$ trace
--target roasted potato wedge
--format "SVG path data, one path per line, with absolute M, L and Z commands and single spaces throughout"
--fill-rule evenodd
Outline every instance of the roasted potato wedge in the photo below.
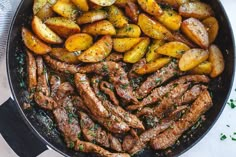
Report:
M 47 4 L 47 0 L 34 0 L 33 7 L 33 14 L 36 15 L 37 14 L 39 10 L 41 10 L 43 7 L 44 6 Z
M 151 62 L 144 65 L 140 68 L 135 71 L 138 74 L 142 75 L 150 73 L 152 73 L 163 67 L 171 61 L 171 58 L 167 57 L 163 58 L 159 58 Z
M 173 31 L 175 31 L 179 30 L 180 27 L 182 22 L 182 17 L 176 12 L 172 9 L 165 9 L 164 11 L 163 9 L 163 14 L 161 16 L 157 17 L 158 21 L 168 28 L 169 29 Z
M 163 40 L 153 40 L 153 41 L 150 47 L 149 48 L 148 52 L 146 54 L 146 61 L 149 62 L 153 61 L 160 57 L 162 55 L 158 53 L 157 54 L 157 49 L 161 46 L 165 44 L 165 41 Z
M 117 37 L 132 37 L 130 38 L 134 37 L 132 38 L 140 37 L 141 33 L 141 31 L 139 27 L 140 26 L 138 26 L 134 24 L 129 24 L 124 27 L 119 29 L 117 29 L 116 36 Z
M 137 23 L 139 13 L 138 6 L 137 7 L 136 3 L 129 1 L 128 1 L 126 6 L 125 4 L 125 12 L 126 16 L 128 16 L 131 20 L 132 22 Z
M 163 12 L 161 8 L 155 0 L 137 0 L 138 3 L 143 10 L 149 14 L 154 16 L 157 17 L 163 14 Z
M 77 18 L 77 23 L 80 24 L 84 24 L 91 23 L 101 20 L 106 19 L 108 16 L 107 12 L 103 10 L 91 10 L 93 11 L 89 11 L 84 13 Z
M 184 34 L 195 43 L 200 46 L 200 47 L 205 49 L 208 48 L 209 44 L 209 40 L 207 31 L 203 24 L 198 20 L 194 18 L 191 18 L 187 19 L 182 22 L 181 29 Z
M 98 62 L 102 60 L 107 57 L 110 53 L 112 49 L 112 40 L 111 36 L 107 35 L 105 36 L 104 36 L 88 49 L 85 51 L 80 55 L 79 55 L 78 59 L 83 62 Z
M 110 6 L 115 3 L 116 0 L 89 0 L 92 2 L 100 6 Z
M 79 63 L 78 56 L 80 55 L 80 51 L 70 52 L 66 49 L 64 48 L 52 48 L 51 52 L 49 54 L 55 58 L 61 61 L 72 64 L 76 64 Z
M 195 48 L 198 46 L 195 44 L 182 34 L 178 32 L 174 32 L 173 35 L 174 40 L 177 41 L 181 42 L 187 45 L 191 48 Z
M 213 15 L 214 14 L 212 9 L 208 4 L 201 2 L 198 1 L 194 2 L 190 2 L 182 4 L 179 8 L 179 13 L 181 16 L 189 18 L 190 17 L 200 19 L 204 19 L 208 17 Z
M 190 73 L 194 74 L 198 74 L 203 75 L 201 74 L 209 75 L 211 73 L 212 69 L 212 65 L 209 61 L 205 61 L 203 62 L 196 67 L 191 70 Z
M 87 0 L 71 0 L 81 11 L 86 12 L 89 10 L 89 6 Z
M 161 40 L 164 39 L 170 40 L 172 37 L 172 35 L 170 31 L 161 24 L 158 22 L 152 19 L 146 15 L 142 13 L 141 15 L 140 13 L 138 20 L 138 24 L 143 32 L 148 36 L 152 38 Z
M 51 47 L 44 43 L 34 35 L 27 29 L 23 27 L 22 30 L 21 34 L 22 36 L 23 41 L 26 47 L 36 54 L 41 55 L 46 54 L 51 51 Z
M 76 18 L 77 14 L 78 13 L 77 8 L 71 1 L 59 0 L 52 6 L 53 11 L 54 11 L 58 14 L 62 16 L 67 18 L 74 19 Z
M 127 4 L 127 2 L 137 3 L 135 2 L 138 0 L 116 0 L 114 4 L 117 6 L 122 7 L 124 8 Z
M 90 10 L 101 10 L 103 7 L 94 3 L 90 1 L 88 1 L 89 6 Z
M 156 0 L 159 4 L 168 5 L 176 9 L 179 7 L 179 2 L 178 4 L 177 0 Z
M 44 21 L 49 18 L 54 16 L 55 14 L 54 10 L 53 12 L 51 5 L 52 6 L 50 3 L 46 3 L 37 13 L 36 16 L 38 17 L 43 21 Z
M 118 28 L 121 28 L 128 24 L 128 20 L 127 19 L 124 15 L 122 11 L 117 7 L 114 5 L 107 7 L 108 19 L 113 25 L 114 26 Z
M 63 17 L 54 17 L 47 19 L 45 22 L 46 25 L 52 30 L 60 36 L 65 38 L 69 37 L 69 36 L 80 32 L 80 27 L 75 23 L 71 20 Z
M 205 26 L 208 33 L 209 39 L 209 43 L 213 43 L 215 40 L 218 34 L 219 26 L 217 19 L 214 17 L 209 17 L 205 19 L 202 21 L 202 22 L 204 26 Z
M 190 0 L 177 0 L 176 1 L 179 5 L 179 6 L 185 3 L 188 3 Z M 195 1 L 193 0 L 191 0 L 191 1 Z
M 125 52 L 129 50 L 140 42 L 142 38 L 113 38 L 113 49 L 118 52 Z
M 211 62 L 212 66 L 212 70 L 210 74 L 211 77 L 214 78 L 218 76 L 223 72 L 225 65 L 223 56 L 221 50 L 215 45 L 211 45 L 209 48 L 209 62 Z
M 186 50 L 187 52 L 190 48 L 185 44 L 181 42 L 175 41 L 171 42 L 169 42 L 161 46 L 157 49 L 157 53 L 168 56 L 176 58 L 181 58 L 181 57 Z
M 82 32 L 87 33 L 93 35 L 115 35 L 116 33 L 116 31 L 114 27 L 110 22 L 106 20 L 101 20 L 103 21 L 98 21 L 91 24 L 86 25 L 82 30 Z
M 73 52 L 71 51 L 76 51 L 85 50 L 89 48 L 93 43 L 93 38 L 89 35 L 85 33 L 78 33 L 73 35 L 68 38 L 67 39 L 65 42 L 65 47 L 68 51 Z
M 150 39 L 148 38 L 143 38 L 135 47 L 128 51 L 124 54 L 124 59 L 123 57 L 124 62 L 131 63 L 135 63 L 139 61 L 145 54 L 147 50 L 148 46 L 150 42 Z
M 41 39 L 47 43 L 54 44 L 60 44 L 64 41 L 56 34 L 48 27 L 43 23 L 41 19 L 40 19 L 36 16 L 34 16 L 32 22 L 32 28 L 35 34 Z
M 201 63 L 207 60 L 209 56 L 209 52 L 207 50 L 195 48 L 196 49 L 191 49 L 185 52 L 182 56 L 179 61 L 179 67 L 181 71 L 187 71 L 192 69 L 199 65 Z

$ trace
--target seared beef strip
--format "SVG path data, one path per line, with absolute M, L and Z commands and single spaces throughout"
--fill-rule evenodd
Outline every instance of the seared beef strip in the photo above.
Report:
M 26 59 L 27 64 L 28 82 L 28 90 L 31 94 L 32 93 L 35 91 L 37 84 L 37 72 L 36 61 L 32 53 L 27 50 L 26 51 L 27 56 Z
M 75 73 L 75 82 L 77 89 L 81 96 L 84 101 L 84 102 L 89 109 L 92 114 L 97 117 L 105 117 L 103 118 L 109 117 L 109 113 L 108 112 L 102 104 L 102 102 L 98 99 L 90 86 L 90 83 L 86 75 L 84 74 L 77 73 L 76 75 Z
M 112 134 L 108 134 L 108 137 L 111 149 L 112 149 L 118 152 L 122 152 L 122 147 L 120 142 L 118 138 L 114 137 Z
M 101 90 L 110 97 L 110 98 L 114 105 L 119 105 L 119 101 L 117 99 L 113 90 L 113 85 L 106 81 L 102 81 L 100 85 Z
M 74 87 L 68 82 L 63 82 L 58 88 L 57 92 L 56 93 L 57 99 L 59 99 L 59 100 L 74 93 Z
M 171 78 L 177 75 L 180 75 L 181 73 L 178 68 L 178 64 L 175 62 L 173 61 L 168 64 L 168 65 L 164 67 L 159 70 L 158 69 L 155 73 L 148 77 L 146 81 L 144 81 L 140 87 L 135 93 L 136 93 L 136 97 L 139 99 L 146 97 L 154 88 L 162 84 Z
M 42 108 L 49 110 L 52 110 L 58 107 L 58 105 L 53 99 L 53 98 L 46 96 L 41 92 L 35 92 L 34 97 L 35 102 Z
M 50 79 L 51 94 L 51 98 L 52 96 L 54 98 L 56 95 L 58 89 L 61 83 L 60 77 L 55 75 L 52 75 Z
M 111 61 L 118 62 L 123 60 L 123 54 L 119 53 L 116 53 L 115 52 L 111 53 L 108 57 L 107 56 L 105 60 L 107 61 Z
M 135 137 L 130 135 L 126 135 L 124 139 L 123 140 L 122 147 L 125 152 L 127 152 L 133 148 L 136 143 L 139 139 Z
M 138 103 L 138 101 L 133 94 L 131 86 L 126 73 L 122 67 L 117 63 L 115 62 L 108 61 L 104 62 L 92 64 L 91 64 L 81 67 L 80 68 L 79 72 L 82 73 L 95 73 L 99 75 L 107 76 L 108 74 L 109 78 L 114 86 L 118 95 L 122 98 L 128 102 Z
M 212 101 L 211 97 L 208 91 L 206 90 L 204 90 L 194 102 L 191 106 L 189 111 L 179 120 L 174 123 L 171 127 L 159 135 L 153 140 L 151 141 L 151 145 L 153 148 L 154 149 L 165 149 L 173 145 L 180 136 L 187 130 L 196 123 L 200 116 L 206 112 L 212 105 L 213 104 Z
M 136 63 L 134 64 L 133 65 L 131 69 L 128 74 L 129 79 L 131 79 L 139 77 L 139 76 L 135 71 L 140 68 L 144 65 L 146 64 L 146 59 L 144 58 L 140 60 Z

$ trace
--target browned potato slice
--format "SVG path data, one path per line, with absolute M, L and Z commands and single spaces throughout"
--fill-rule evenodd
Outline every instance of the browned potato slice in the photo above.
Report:
M 34 16 L 32 22 L 32 28 L 34 32 L 39 38 L 48 43 L 53 44 L 60 44 L 64 41 L 62 39 L 49 28 L 36 16 Z
M 136 45 L 141 41 L 141 38 L 114 38 L 113 41 L 113 49 L 118 52 L 125 52 L 129 50 Z
M 52 8 L 53 10 L 60 15 L 67 18 L 74 19 L 76 18 L 77 14 L 78 10 L 77 12 L 77 8 L 71 1 L 59 0 L 52 6 Z
M 174 8 L 178 8 L 179 6 L 179 2 L 178 4 L 177 0 L 155 0 L 160 4 L 169 5 Z
M 50 51 L 50 55 L 61 61 L 68 63 L 73 64 L 79 63 L 78 57 L 80 53 L 81 52 L 76 51 L 74 52 L 70 52 L 64 48 L 52 48 L 51 53 Z
M 172 35 L 170 31 L 163 26 L 163 25 L 156 21 L 152 19 L 146 15 L 142 13 L 141 15 L 140 13 L 138 20 L 138 24 L 143 32 L 148 36 L 155 39 L 171 39 L 172 37 Z
M 161 46 L 165 44 L 165 41 L 163 40 L 153 40 L 153 41 L 150 47 L 149 48 L 148 52 L 146 54 L 146 61 L 149 62 L 153 61 L 160 57 L 161 56 L 158 52 L 157 54 L 157 49 Z
M 88 1 L 89 6 L 90 10 L 98 10 L 103 8 L 103 7 L 94 3 L 90 1 Z
M 138 2 L 138 3 L 143 10 L 149 14 L 154 16 L 157 17 L 163 14 L 163 12 L 161 8 L 155 0 L 137 0 Z
M 91 10 L 93 11 L 89 11 L 84 13 L 77 18 L 77 23 L 80 24 L 92 23 L 100 20 L 106 19 L 107 17 L 108 16 L 106 11 L 102 10 Z
M 103 21 L 98 21 L 91 24 L 86 25 L 82 30 L 82 32 L 83 32 L 93 35 L 115 35 L 116 33 L 116 31 L 114 27 L 110 22 L 106 20 L 101 20 Z
M 213 15 L 214 14 L 212 8 L 207 4 L 202 2 L 198 2 L 199 1 L 195 2 L 190 2 L 182 4 L 179 8 L 179 14 L 184 17 L 191 17 L 199 19 L 204 19 L 208 17 Z
M 85 12 L 89 10 L 89 6 L 87 0 L 71 0 L 81 11 Z
M 126 6 L 125 4 L 125 13 L 133 22 L 137 23 L 139 12 L 138 5 L 137 7 L 136 3 L 128 1 L 127 4 Z
M 203 49 L 199 49 L 195 48 L 196 49 L 191 49 L 185 52 L 182 56 L 179 61 L 179 67 L 181 71 L 187 71 L 192 69 L 199 65 L 201 63 L 208 59 L 209 53 L 208 51 Z
M 115 5 L 121 7 L 125 7 L 126 6 L 128 2 L 136 3 L 137 0 L 116 0 Z
M 103 6 L 110 6 L 115 3 L 116 0 L 89 0 L 92 2 L 98 5 Z
M 157 53 L 168 56 L 176 58 L 181 58 L 181 57 L 186 50 L 187 52 L 190 48 L 185 44 L 181 42 L 175 41 L 171 42 L 169 42 L 165 44 L 157 49 Z
M 211 45 L 209 48 L 209 61 L 211 62 L 212 66 L 212 70 L 210 74 L 211 77 L 214 78 L 218 76 L 223 72 L 225 65 L 223 56 L 221 50 L 215 45 Z
M 179 5 L 179 6 L 190 1 L 191 0 L 176 0 Z M 194 0 L 192 0 L 192 1 L 193 1 Z
M 112 49 L 112 40 L 111 36 L 107 35 L 105 36 L 104 36 L 88 49 L 81 54 L 78 58 L 80 61 L 85 62 L 97 62 L 101 61 L 109 55 Z
M 209 17 L 205 19 L 202 21 L 202 22 L 206 28 L 207 32 L 208 32 L 209 40 L 210 43 L 213 43 L 216 38 L 217 34 L 218 34 L 219 26 L 217 19 L 214 17 Z
M 187 45 L 191 48 L 195 48 L 198 46 L 195 44 L 182 34 L 178 32 L 174 32 L 173 35 L 174 40 L 177 41 L 181 42 Z
M 121 10 L 117 7 L 113 5 L 108 7 L 107 6 L 108 18 L 108 19 L 113 25 L 114 26 L 118 28 L 121 28 L 128 24 L 128 21 Z
M 160 22 L 169 29 L 173 31 L 175 31 L 179 30 L 180 27 L 182 22 L 182 17 L 176 12 L 172 9 L 165 9 L 164 11 L 163 9 L 163 14 L 160 16 L 156 18 L 160 21 L 158 22 Z
M 23 27 L 22 30 L 22 38 L 26 47 L 36 54 L 41 55 L 45 54 L 51 51 L 51 47 L 47 45 L 40 40 L 27 29 Z
M 47 19 L 45 22 L 46 25 L 52 30 L 60 36 L 65 38 L 69 37 L 69 36 L 80 32 L 80 27 L 75 23 L 71 20 L 63 17 L 54 17 Z
M 65 46 L 68 51 L 76 51 L 85 50 L 89 48 L 93 43 L 93 38 L 89 35 L 85 33 L 78 33 L 80 34 L 75 34 L 69 37 L 65 42 Z
M 182 22 L 181 29 L 184 34 L 195 43 L 201 47 L 205 49 L 208 48 L 209 44 L 208 34 L 203 24 L 198 20 L 194 18 L 191 18 L 187 19 Z
M 203 74 L 207 75 L 211 73 L 212 69 L 212 65 L 209 61 L 205 61 L 203 62 L 196 67 L 191 70 L 191 73 L 194 74 L 198 74 L 202 75 Z
M 33 9 L 33 13 L 34 15 L 38 13 L 38 11 L 42 9 L 44 5 L 45 6 L 47 4 L 47 0 L 34 0 Z
M 138 26 L 134 24 L 129 24 L 124 27 L 119 29 L 117 29 L 117 31 L 116 36 L 119 37 L 135 37 L 133 38 L 137 37 L 140 37 L 141 33 L 141 31 L 139 27 L 140 26 Z
M 44 21 L 49 18 L 54 16 L 55 14 L 56 13 L 52 10 L 51 5 L 52 4 L 46 3 L 46 5 L 45 5 L 37 12 L 36 16 L 38 17 L 43 21 Z
M 138 74 L 142 75 L 150 73 L 152 73 L 163 67 L 171 61 L 171 58 L 167 57 L 163 58 L 159 58 L 154 61 L 151 62 L 144 65 L 140 68 L 135 71 Z
M 139 61 L 145 54 L 147 50 L 148 46 L 150 42 L 150 39 L 148 38 L 144 38 L 135 46 L 134 47 L 134 48 L 128 51 L 124 54 L 124 56 L 123 60 L 128 63 L 135 63 Z

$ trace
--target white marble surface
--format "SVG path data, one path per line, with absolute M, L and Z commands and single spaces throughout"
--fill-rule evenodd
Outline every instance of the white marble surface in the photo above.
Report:
M 232 141 L 228 136 L 236 132 L 236 109 L 231 109 L 227 104 L 225 108 L 219 119 L 213 127 L 205 137 L 191 149 L 182 155 L 180 157 L 223 157 L 221 156 L 230 157 L 236 157 L 236 141 Z M 236 36 L 236 17 L 235 19 L 236 11 L 236 0 L 221 0 L 229 17 L 234 32 L 234 36 Z M 16 155 L 10 148 L 4 140 L 0 134 L 0 157 L 15 157 Z M 2 79 L 7 79 L 0 75 L 0 102 L 4 101 L 8 98 L 9 94 L 7 88 L 7 81 Z M 47 150 L 37 157 L 63 157 L 56 152 L 52 150 Z M 236 100 L 236 92 L 234 91 L 236 88 L 236 82 L 235 80 L 230 97 L 231 98 Z M 222 142 L 220 139 L 220 134 L 222 133 L 226 134 L 228 138 Z M 0 22 L 3 17 L 3 13 L 0 11 Z M 1 10 L 1 3 L 8 0 L 0 0 L 0 8 Z M 6 69 L 0 69 L 1 74 Z M 3 59 L 0 53 L 0 60 Z M 11 0 L 15 2 L 20 0 Z M 2 53 L 2 49 L 0 46 L 0 50 Z M 230 127 L 225 126 L 229 125 Z M 0 26 L 1 28 L 1 21 Z

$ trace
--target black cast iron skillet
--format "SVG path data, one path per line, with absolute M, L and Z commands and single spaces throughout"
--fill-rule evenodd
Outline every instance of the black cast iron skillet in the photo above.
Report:
M 8 40 L 7 57 L 7 68 L 9 81 L 13 97 L 13 100 L 11 98 L 0 107 L 0 132 L 9 144 L 19 156 L 26 157 L 32 157 L 37 155 L 47 149 L 46 145 L 52 148 L 65 156 L 95 156 L 92 154 L 87 154 L 76 152 L 66 147 L 60 134 L 55 128 L 50 117 L 50 113 L 38 108 L 36 106 L 30 109 L 24 110 L 22 109 L 23 103 L 28 101 L 27 97 L 28 95 L 27 89 L 25 85 L 26 79 L 24 53 L 25 49 L 21 37 L 21 30 L 22 26 L 30 27 L 30 23 L 32 16 L 32 6 L 33 0 L 25 0 L 21 2 L 19 7 L 12 22 Z M 145 149 L 143 152 L 135 156 L 147 156 L 151 157 L 158 156 L 178 156 L 189 149 L 195 144 L 208 132 L 220 115 L 225 105 L 231 90 L 234 74 L 234 66 L 235 58 L 234 41 L 231 27 L 225 12 L 221 4 L 218 0 L 205 0 L 205 2 L 211 5 L 215 12 L 216 17 L 219 21 L 220 29 L 217 39 L 215 43 L 219 46 L 223 53 L 225 61 L 225 69 L 223 74 L 218 78 L 213 80 L 210 84 L 210 89 L 212 92 L 214 105 L 206 114 L 206 120 L 199 126 L 196 129 L 187 131 L 185 138 L 181 137 L 179 143 L 168 150 L 162 151 L 156 151 L 149 149 Z

